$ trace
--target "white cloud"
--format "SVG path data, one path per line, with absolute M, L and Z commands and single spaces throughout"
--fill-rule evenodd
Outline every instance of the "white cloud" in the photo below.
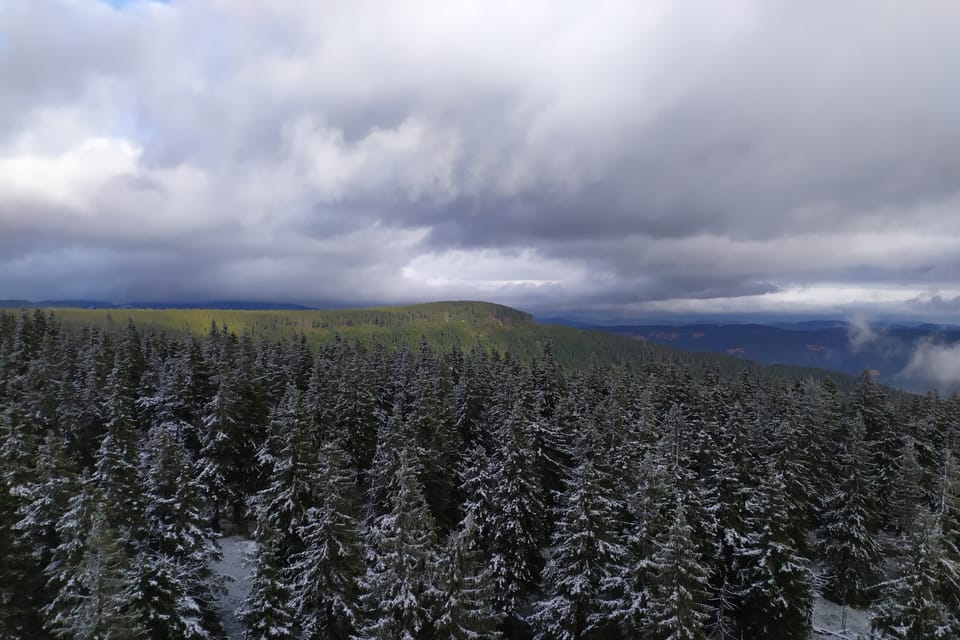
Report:
M 915 349 L 907 366 L 900 375 L 909 378 L 917 378 L 927 381 L 943 384 L 960 383 L 960 344 L 947 345 L 939 344 L 929 341 L 921 341 Z
M 122 289 L 182 296 L 202 286 L 204 296 L 270 297 L 279 290 L 270 278 L 282 278 L 284 295 L 312 298 L 483 297 L 545 307 L 586 305 L 611 310 L 790 310 L 828 312 L 948 311 L 928 301 L 949 299 L 960 276 L 960 167 L 954 150 L 960 142 L 960 96 L 954 81 L 960 7 L 940 2 L 773 3 L 750 0 L 698 6 L 662 1 L 418 3 L 197 0 L 124 3 L 118 10 L 100 2 L 43 1 L 0 4 L 0 87 L 0 297 L 116 297 Z M 68 261 L 70 284 L 44 275 L 59 270 L 52 260 Z

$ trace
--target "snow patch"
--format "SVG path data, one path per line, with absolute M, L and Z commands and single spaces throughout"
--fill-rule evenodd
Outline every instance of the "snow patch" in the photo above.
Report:
M 811 640 L 853 640 L 870 638 L 870 617 L 868 611 L 850 607 L 846 607 L 846 627 L 844 631 L 843 618 L 843 607 L 820 596 L 814 598 L 813 617 L 814 632 L 810 635 Z
M 252 559 L 256 551 L 256 542 L 239 536 L 228 536 L 220 539 L 222 559 L 213 563 L 213 569 L 225 577 L 225 591 L 219 602 L 220 617 L 228 640 L 241 640 L 243 632 L 242 627 L 235 614 L 250 592 L 252 583 Z

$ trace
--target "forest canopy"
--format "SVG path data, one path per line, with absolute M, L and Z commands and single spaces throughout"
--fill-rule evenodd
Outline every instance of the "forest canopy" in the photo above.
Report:
M 253 335 L 213 323 L 202 336 L 133 322 L 63 324 L 53 313 L 0 311 L 0 636 L 16 638 L 218 638 L 224 633 L 218 604 L 223 580 L 212 569 L 223 533 L 249 534 L 257 540 L 252 592 L 238 613 L 248 638 L 498 638 L 808 638 L 814 596 L 872 610 L 875 630 L 889 638 L 960 638 L 960 397 L 895 395 L 865 373 L 849 393 L 826 379 L 736 374 L 714 367 L 688 368 L 653 350 L 621 364 L 594 359 L 575 368 L 560 364 L 549 339 L 532 358 L 474 345 L 384 344 L 373 339 L 312 342 L 298 329 Z

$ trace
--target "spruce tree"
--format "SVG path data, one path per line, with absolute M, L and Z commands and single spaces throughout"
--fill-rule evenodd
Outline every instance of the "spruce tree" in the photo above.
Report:
M 542 487 L 536 474 L 532 472 L 536 467 L 536 455 L 532 448 L 529 432 L 530 421 L 534 419 L 531 406 L 521 398 L 516 403 L 499 430 L 499 445 L 492 459 L 489 474 L 493 481 L 489 497 L 489 509 L 477 513 L 483 531 L 489 532 L 491 557 L 490 562 L 494 577 L 497 608 L 505 615 L 507 625 L 517 623 L 524 599 L 535 586 L 543 564 L 540 553 L 542 532 L 546 518 Z
M 839 481 L 825 501 L 822 525 L 819 532 L 819 551 L 824 563 L 827 576 L 826 588 L 829 596 L 843 606 L 864 604 L 869 601 L 871 588 L 879 581 L 882 562 L 882 549 L 869 525 L 875 520 L 871 511 L 871 493 L 867 483 L 870 476 L 868 456 L 863 444 L 864 430 L 862 421 L 858 420 L 850 431 L 849 438 L 841 454 L 841 469 Z
M 390 510 L 373 521 L 367 534 L 369 549 L 368 569 L 361 582 L 363 619 L 356 635 L 358 639 L 381 640 L 407 639 L 412 640 L 425 640 L 433 637 L 434 610 L 443 593 L 438 585 L 437 554 L 433 521 L 419 481 L 416 459 L 405 446 L 398 452 L 399 464 L 391 486 Z
M 127 544 L 113 527 L 103 499 L 88 480 L 83 483 L 83 489 L 73 498 L 58 528 L 62 542 L 55 551 L 49 572 L 56 589 L 56 596 L 44 609 L 48 628 L 59 638 L 74 640 L 132 640 L 144 636 L 130 612 L 130 596 L 129 583 L 131 559 L 128 551 L 124 548 Z
M 131 611 L 149 638 L 161 639 L 171 637 L 197 639 L 215 637 L 222 631 L 215 612 L 215 599 L 220 587 L 219 581 L 211 569 L 211 563 L 220 556 L 213 532 L 202 513 L 202 490 L 197 479 L 198 473 L 174 424 L 166 424 L 152 428 L 142 454 L 146 493 L 146 532 L 133 569 Z
M 693 530 L 687 521 L 683 501 L 678 499 L 671 527 L 657 540 L 657 551 L 653 559 L 653 563 L 656 579 L 647 611 L 644 637 L 659 640 L 705 640 L 711 615 L 709 573 L 697 549 L 693 536 Z
M 476 640 L 483 639 L 496 640 L 501 637 L 498 630 L 501 622 L 501 616 L 493 605 L 493 576 L 484 556 L 479 526 L 472 510 L 468 511 L 455 532 L 451 534 L 440 562 L 440 584 L 442 595 L 435 624 L 436 638 L 449 638 L 453 640 Z
M 932 517 L 926 515 L 915 525 L 908 554 L 901 563 L 898 577 L 884 585 L 884 596 L 877 606 L 872 622 L 873 629 L 885 637 L 900 640 L 943 640 L 955 638 L 960 634 L 960 621 L 957 609 L 949 602 L 945 602 L 941 596 L 944 584 L 960 586 L 960 566 L 948 559 L 943 537 Z
M 316 503 L 306 509 L 295 534 L 303 548 L 292 557 L 290 570 L 292 593 L 291 603 L 305 639 L 344 640 L 350 636 L 359 621 L 358 600 L 358 579 L 362 572 L 362 550 L 359 537 L 359 508 L 355 494 L 355 479 L 348 467 L 350 458 L 338 442 L 328 440 L 320 445 L 317 465 L 307 480 L 315 491 Z
M 812 576 L 807 562 L 793 545 L 788 517 L 788 499 L 786 487 L 781 476 L 771 465 L 766 478 L 752 499 L 747 503 L 749 535 L 738 555 L 740 594 L 742 600 L 736 613 L 740 627 L 745 636 L 762 638 L 775 637 L 787 640 L 805 640 L 810 632 L 812 605 Z
M 297 623 L 296 613 L 292 604 L 292 595 L 285 569 L 289 565 L 289 560 L 282 537 L 272 528 L 268 519 L 262 517 L 258 522 L 256 535 L 257 551 L 251 591 L 238 612 L 238 617 L 244 627 L 244 640 L 297 640 L 301 638 Z
M 624 581 L 626 551 L 620 536 L 619 516 L 622 511 L 622 501 L 610 493 L 610 488 L 601 466 L 592 459 L 592 453 L 584 449 L 579 463 L 569 478 L 562 502 L 551 557 L 543 572 L 542 582 L 544 597 L 537 605 L 533 620 L 538 632 L 537 638 L 563 640 L 576 640 L 601 637 L 604 632 L 615 626 L 626 588 Z

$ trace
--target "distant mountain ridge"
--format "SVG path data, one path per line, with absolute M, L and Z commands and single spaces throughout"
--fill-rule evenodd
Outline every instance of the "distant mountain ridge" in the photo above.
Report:
M 886 384 L 922 389 L 927 384 L 925 380 L 911 376 L 907 370 L 917 349 L 926 344 L 949 345 L 960 344 L 960 327 L 926 324 L 914 326 L 884 325 L 865 327 L 838 321 L 814 321 L 802 323 L 787 323 L 778 325 L 742 324 L 719 325 L 715 324 L 593 326 L 591 329 L 689 351 L 702 351 L 726 354 L 767 364 L 778 364 L 829 369 L 853 375 L 866 369 L 874 372 Z

